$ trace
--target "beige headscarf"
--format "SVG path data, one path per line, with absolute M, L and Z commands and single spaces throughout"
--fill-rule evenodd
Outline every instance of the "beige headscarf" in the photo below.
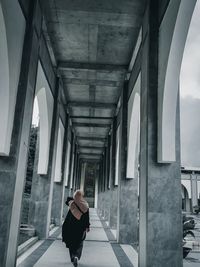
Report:
M 77 190 L 74 194 L 74 200 L 71 200 L 69 203 L 69 208 L 74 217 L 78 220 L 80 220 L 83 213 L 86 213 L 89 208 L 89 206 L 87 202 L 83 197 L 84 195 L 82 191 L 81 190 Z

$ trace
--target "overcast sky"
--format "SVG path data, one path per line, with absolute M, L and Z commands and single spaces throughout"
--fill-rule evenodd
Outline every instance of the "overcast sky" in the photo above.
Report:
M 180 78 L 181 110 L 181 151 L 182 165 L 189 166 L 200 167 L 200 1 L 197 1 L 196 7 L 194 12 L 189 31 L 185 48 Z

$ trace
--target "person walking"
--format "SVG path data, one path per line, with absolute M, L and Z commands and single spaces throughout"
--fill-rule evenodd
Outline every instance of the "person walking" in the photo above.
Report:
M 84 239 L 85 240 L 86 236 L 86 232 L 90 232 L 89 211 L 89 206 L 87 202 L 84 198 L 84 193 L 80 190 L 76 190 L 73 197 L 74 198 L 68 197 L 66 202 L 65 202 L 69 207 L 69 209 L 66 217 L 62 227 L 62 240 L 66 245 L 66 247 L 70 249 L 69 250 L 71 261 L 75 267 L 79 266 L 78 265 L 78 260 L 80 260 L 82 254 L 83 244 Z

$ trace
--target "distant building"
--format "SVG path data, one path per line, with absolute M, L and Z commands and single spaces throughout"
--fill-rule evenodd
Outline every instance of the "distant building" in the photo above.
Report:
M 188 212 L 192 211 L 192 207 L 197 206 L 195 205 L 200 205 L 200 168 L 194 167 L 190 167 L 184 166 L 186 167 L 181 167 L 181 174 L 182 194 L 182 208 L 183 210 Z

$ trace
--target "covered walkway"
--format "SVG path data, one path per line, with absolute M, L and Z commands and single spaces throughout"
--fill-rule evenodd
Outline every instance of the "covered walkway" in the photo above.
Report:
M 137 267 L 137 254 L 133 247 L 129 245 L 121 245 L 117 244 L 116 240 L 109 227 L 107 227 L 105 221 L 101 221 L 98 216 L 95 209 L 90 209 L 91 231 L 87 234 L 87 238 L 84 244 L 83 254 L 80 263 L 80 267 L 120 267 L 118 266 L 127 267 Z M 70 261 L 69 253 L 64 244 L 61 242 L 60 229 L 56 233 L 52 233 L 49 238 L 47 243 L 43 242 L 35 245 L 35 248 L 32 248 L 20 257 L 18 259 L 17 263 L 17 267 L 61 267 L 71 267 L 72 265 Z
M 59 237 L 59 231 L 67 211 L 64 204 L 67 197 L 72 196 L 75 190 L 82 189 L 90 206 L 93 226 L 85 244 L 82 266 L 124 266 L 137 266 L 134 248 L 138 251 L 138 267 L 183 267 L 182 237 L 182 210 L 180 149 L 179 77 L 185 42 L 196 0 L 48 0 L 0 0 L 0 211 L 0 267 L 16 267 L 16 261 L 22 266 L 70 266 L 69 257 Z M 28 251 L 30 255 L 25 259 L 20 250 L 30 239 L 34 241 Z M 197 193 L 193 202 L 197 204 Z M 33 122 L 37 116 L 37 123 Z M 100 222 L 96 210 L 101 218 Z

